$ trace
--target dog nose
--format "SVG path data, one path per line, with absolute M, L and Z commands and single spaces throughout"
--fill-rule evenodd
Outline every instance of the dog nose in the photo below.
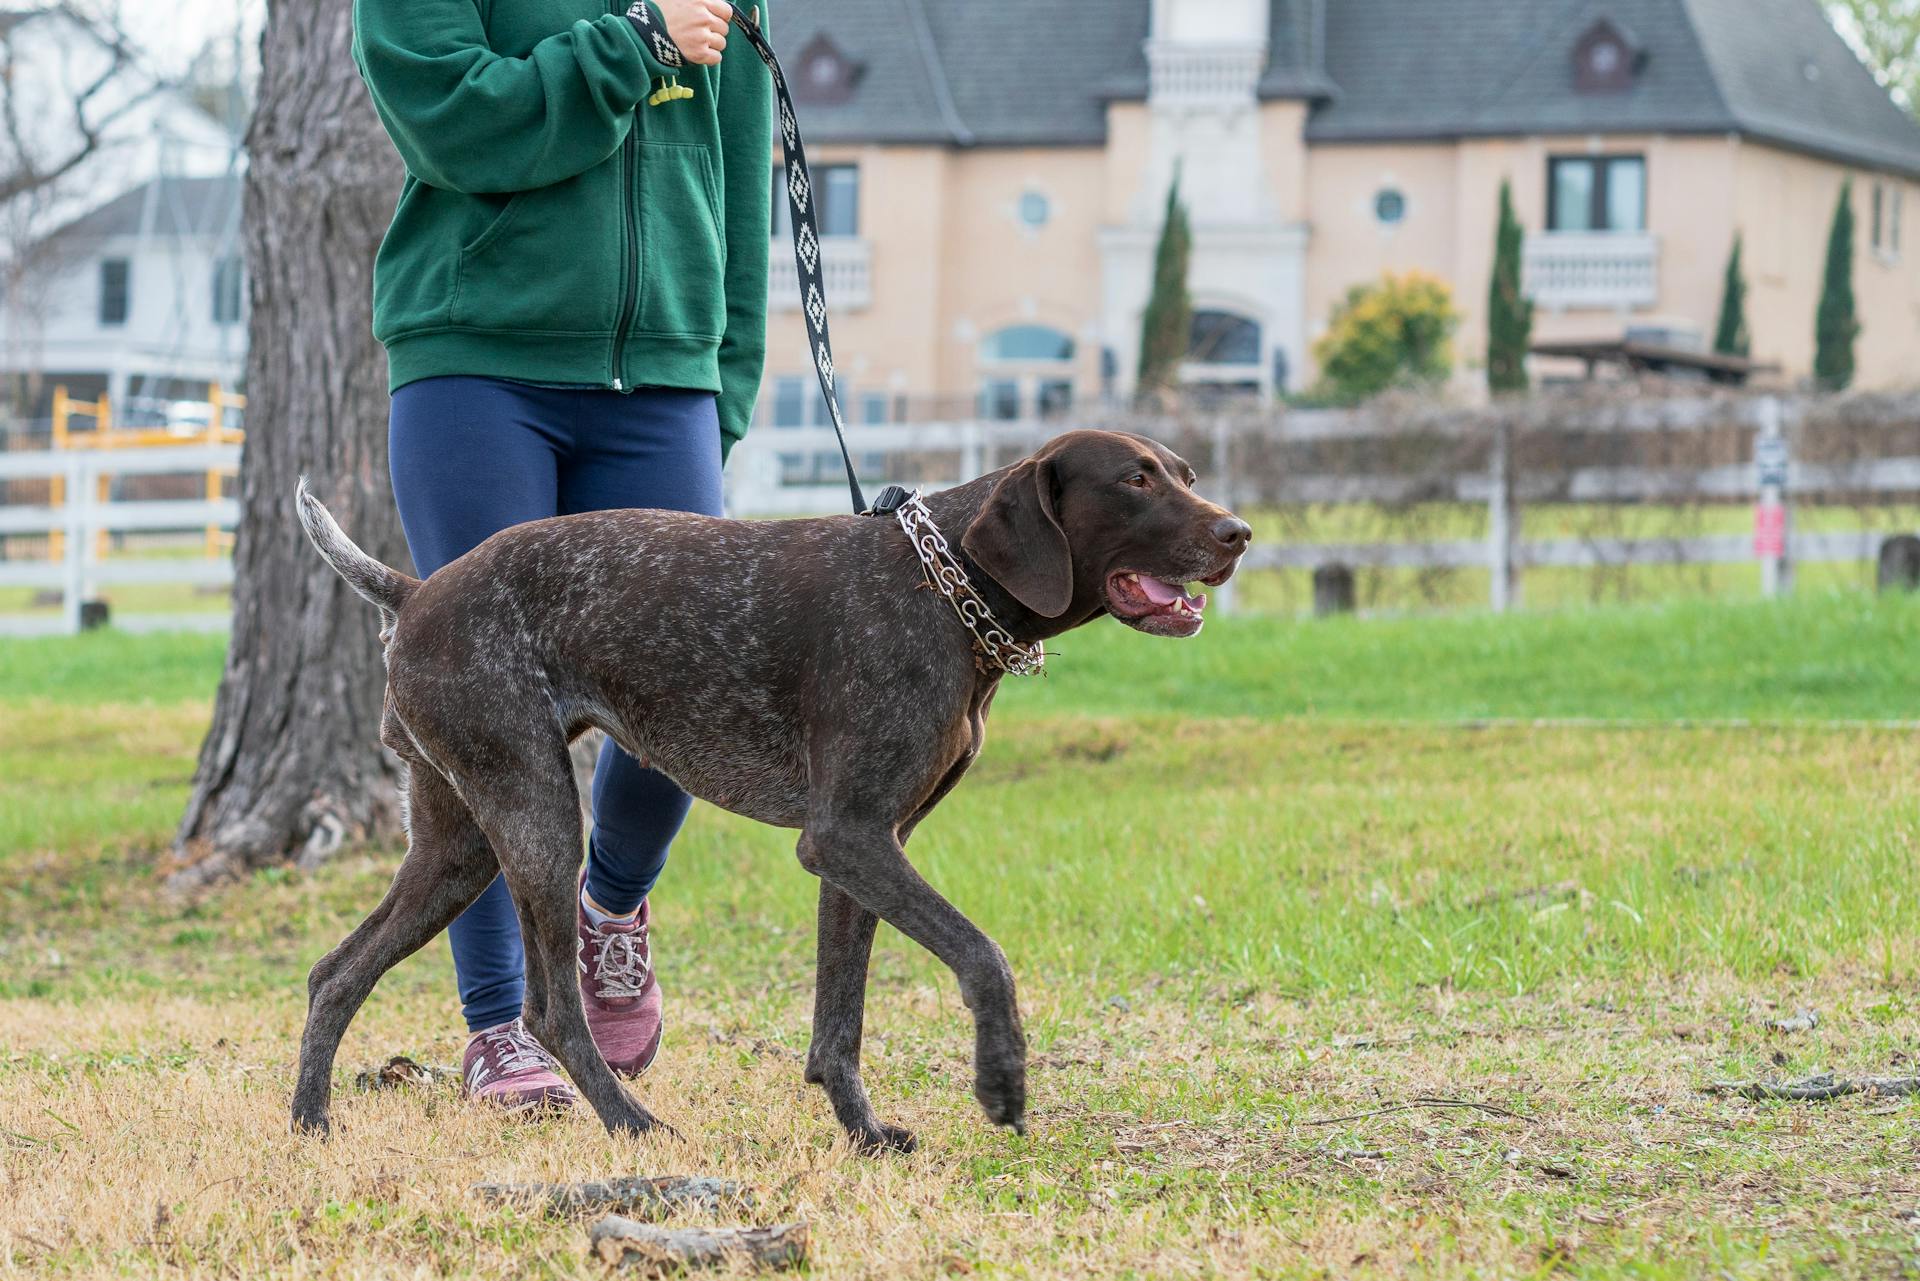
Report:
M 1251 528 L 1245 521 L 1227 514 L 1211 526 L 1211 535 L 1225 548 L 1237 554 L 1245 549 L 1251 539 Z

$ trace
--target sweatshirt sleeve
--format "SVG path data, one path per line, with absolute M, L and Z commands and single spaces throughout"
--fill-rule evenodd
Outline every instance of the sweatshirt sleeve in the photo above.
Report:
M 723 62 L 717 105 L 722 146 L 726 251 L 725 286 L 726 324 L 718 359 L 721 387 L 717 405 L 721 426 L 723 456 L 746 433 L 752 418 L 762 379 L 766 347 L 771 207 L 771 180 L 773 99 L 771 74 L 743 38 L 731 42 Z M 759 0 L 764 31 L 768 0 Z
M 654 58 L 624 13 L 578 22 L 537 44 L 526 57 L 505 57 L 490 49 L 476 0 L 356 0 L 354 52 L 379 116 L 412 175 L 433 186 L 469 193 L 504 193 L 540 188 L 575 176 L 610 156 L 622 143 L 653 77 L 676 74 Z

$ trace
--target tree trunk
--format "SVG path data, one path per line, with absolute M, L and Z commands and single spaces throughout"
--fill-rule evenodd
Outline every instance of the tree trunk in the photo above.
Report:
M 372 262 L 400 185 L 400 165 L 378 124 L 350 55 L 351 0 L 272 0 L 265 33 L 258 107 L 249 131 L 244 217 L 251 306 L 247 371 L 247 438 L 239 474 L 241 520 L 236 548 L 232 638 L 216 703 L 176 842 L 172 886 L 183 889 L 289 858 L 314 866 L 346 841 L 391 834 L 399 829 L 398 766 L 377 743 L 383 678 L 375 611 L 354 596 L 312 551 L 292 514 L 296 478 L 309 474 L 316 492 L 366 551 L 391 565 L 409 564 L 387 477 L 385 358 L 370 332 Z

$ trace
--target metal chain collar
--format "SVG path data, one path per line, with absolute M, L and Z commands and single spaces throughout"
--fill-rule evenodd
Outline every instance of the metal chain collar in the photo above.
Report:
M 950 548 L 918 492 L 908 494 L 896 509 L 896 517 L 919 557 L 930 586 L 945 597 L 974 639 L 977 664 L 983 660 L 1010 674 L 1021 677 L 1042 672 L 1046 655 L 1040 643 L 1026 644 L 1017 643 L 995 619 Z

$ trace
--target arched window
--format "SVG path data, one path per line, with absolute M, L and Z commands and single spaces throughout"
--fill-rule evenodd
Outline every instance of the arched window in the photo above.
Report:
M 1257 322 L 1229 312 L 1214 310 L 1198 310 L 1193 313 L 1187 359 L 1193 363 L 1211 365 L 1259 365 L 1261 358 L 1261 329 Z
M 980 356 L 983 361 L 1006 362 L 1067 362 L 1073 359 L 1075 348 L 1073 337 L 1065 333 L 1042 325 L 1014 325 L 1000 329 L 989 335 L 981 345 Z

